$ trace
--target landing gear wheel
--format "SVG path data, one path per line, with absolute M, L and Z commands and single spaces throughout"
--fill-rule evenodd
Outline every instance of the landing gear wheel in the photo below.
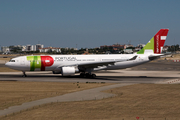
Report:
M 27 75 L 23 75 L 22 77 L 27 77 Z
M 87 78 L 89 78 L 91 75 L 88 73 L 86 73 L 85 76 Z
M 91 77 L 92 78 L 96 78 L 96 74 L 92 74 Z
M 85 73 L 81 73 L 80 76 L 80 77 L 85 78 L 83 77 L 90 78 L 96 78 L 96 74 Z
M 85 73 L 81 73 L 80 76 L 80 77 L 84 78 L 85 77 Z

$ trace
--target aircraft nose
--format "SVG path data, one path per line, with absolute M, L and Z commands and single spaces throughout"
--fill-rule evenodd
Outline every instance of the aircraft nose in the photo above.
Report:
M 10 66 L 10 63 L 8 62 L 4 64 L 6 65 L 4 66 Z

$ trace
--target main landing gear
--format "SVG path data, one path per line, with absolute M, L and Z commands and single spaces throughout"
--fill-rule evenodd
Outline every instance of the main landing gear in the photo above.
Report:
M 21 71 L 23 72 L 23 76 L 21 77 L 27 77 L 27 76 L 25 72 L 26 71 Z
M 83 77 L 90 78 L 96 78 L 96 74 L 86 73 L 82 73 L 81 72 L 80 77 L 85 78 Z

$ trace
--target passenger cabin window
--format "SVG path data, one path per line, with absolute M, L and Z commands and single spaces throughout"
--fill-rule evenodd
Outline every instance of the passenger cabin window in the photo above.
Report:
M 8 62 L 15 62 L 15 60 L 11 60 Z

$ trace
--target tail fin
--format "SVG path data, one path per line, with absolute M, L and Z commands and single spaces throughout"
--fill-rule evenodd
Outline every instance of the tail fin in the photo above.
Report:
M 152 36 L 152 38 L 141 50 L 136 53 L 138 54 L 143 54 L 148 53 L 161 54 L 161 52 L 165 42 L 169 29 L 160 29 L 156 34 L 153 38 Z

